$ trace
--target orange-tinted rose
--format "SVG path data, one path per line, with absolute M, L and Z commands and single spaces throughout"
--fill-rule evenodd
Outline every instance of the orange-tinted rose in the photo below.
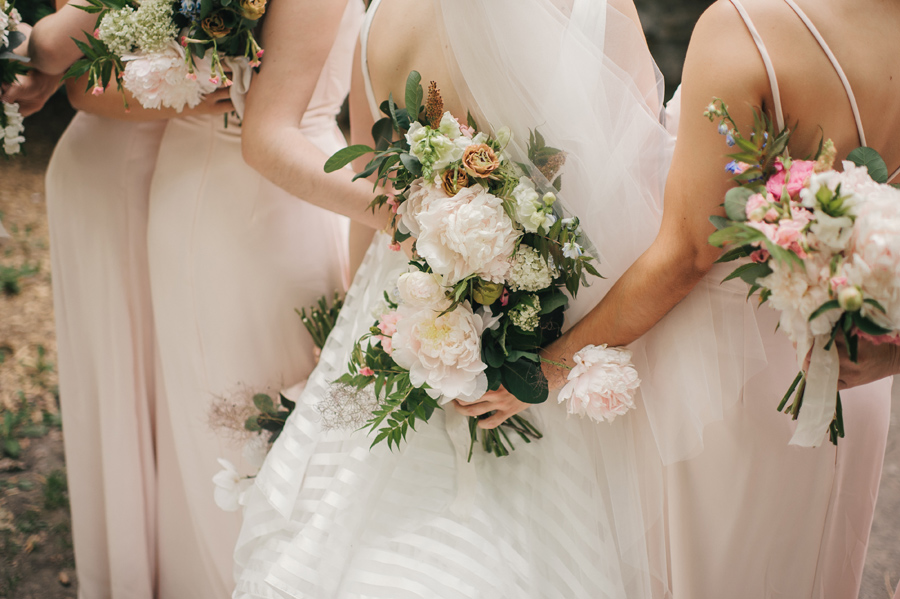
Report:
M 499 167 L 500 161 L 491 147 L 485 144 L 478 144 L 467 147 L 462 158 L 462 163 L 468 175 L 478 178 L 487 178 Z
M 442 186 L 444 191 L 450 196 L 454 196 L 461 190 L 468 187 L 469 179 L 466 171 L 459 169 L 448 169 L 442 176 Z
M 231 33 L 231 29 L 226 26 L 222 17 L 218 14 L 213 14 L 204 19 L 201 24 L 202 28 L 211 38 L 216 39 L 221 38 Z
M 263 16 L 266 10 L 267 0 L 241 0 L 240 4 L 243 17 L 250 20 L 257 20 Z

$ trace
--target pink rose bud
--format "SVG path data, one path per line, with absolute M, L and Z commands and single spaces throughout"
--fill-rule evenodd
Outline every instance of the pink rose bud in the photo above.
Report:
M 360 369 L 359 374 L 367 377 L 372 376 L 375 374 L 373 370 L 368 367 L 364 367 Z
M 93 94 L 91 95 L 97 96 L 102 95 L 105 91 L 103 87 L 98 85 L 93 88 L 91 93 Z
M 389 245 L 390 250 L 397 252 L 401 251 L 401 247 L 399 243 L 395 242 Z
M 186 36 L 182 36 L 180 40 L 180 44 L 184 47 L 186 47 L 188 44 Z

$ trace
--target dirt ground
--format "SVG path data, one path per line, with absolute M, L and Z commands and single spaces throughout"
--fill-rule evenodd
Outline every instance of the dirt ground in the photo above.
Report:
M 0 162 L 0 219 L 13 238 L 0 241 L 0 347 L 0 599 L 76 599 L 76 584 L 65 483 L 62 435 L 58 415 L 59 392 L 57 387 L 46 208 L 43 196 L 43 177 L 53 146 L 72 114 L 62 98 L 57 98 L 40 116 L 26 120 L 27 156 L 8 162 Z M 889 587 L 900 579 L 900 393 L 895 393 L 890 438 L 861 597 L 865 599 L 890 599 Z

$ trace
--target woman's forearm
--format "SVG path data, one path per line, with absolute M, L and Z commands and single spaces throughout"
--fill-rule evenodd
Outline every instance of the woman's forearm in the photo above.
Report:
M 574 354 L 588 345 L 626 346 L 642 336 L 654 326 L 690 292 L 708 271 L 708 261 L 698 258 L 690 248 L 666 243 L 662 238 L 657 241 L 632 265 L 610 290 L 599 304 L 561 338 L 544 350 L 544 358 L 572 367 Z M 559 388 L 564 384 L 567 371 L 548 363 L 544 368 L 552 388 Z
M 28 54 L 31 59 L 31 67 L 44 73 L 52 75 L 62 75 L 82 54 L 71 38 L 82 39 L 93 30 L 96 23 L 96 15 L 81 10 L 76 6 L 84 4 L 81 0 L 75 0 L 61 7 L 59 11 L 40 20 L 34 27 L 28 42 Z

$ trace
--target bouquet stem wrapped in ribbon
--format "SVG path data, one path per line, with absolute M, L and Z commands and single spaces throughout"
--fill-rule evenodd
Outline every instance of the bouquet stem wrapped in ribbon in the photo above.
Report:
M 761 303 L 767 301 L 781 313 L 779 326 L 797 346 L 797 358 L 801 368 L 809 355 L 809 369 L 798 374 L 777 408 L 799 421 L 791 444 L 807 447 L 819 446 L 827 434 L 834 445 L 845 435 L 840 396 L 837 391 L 839 376 L 838 344 L 845 346 L 850 359 L 855 362 L 860 339 L 876 343 L 899 343 L 900 332 L 900 190 L 887 184 L 888 170 L 880 155 L 866 147 L 851 152 L 840 173 L 832 168 L 837 153 L 831 140 L 823 140 L 815 156 L 807 160 L 794 160 L 788 151 L 791 129 L 777 131 L 770 118 L 756 110 L 754 129 L 749 138 L 742 137 L 723 102 L 717 98 L 704 113 L 712 121 L 719 120 L 719 131 L 736 151 L 727 167 L 737 185 L 727 193 L 724 203 L 726 217 L 710 217 L 717 230 L 710 238 L 710 244 L 728 249 L 718 261 L 744 260 L 725 280 L 740 278 L 751 286 L 748 297 L 758 292 Z

